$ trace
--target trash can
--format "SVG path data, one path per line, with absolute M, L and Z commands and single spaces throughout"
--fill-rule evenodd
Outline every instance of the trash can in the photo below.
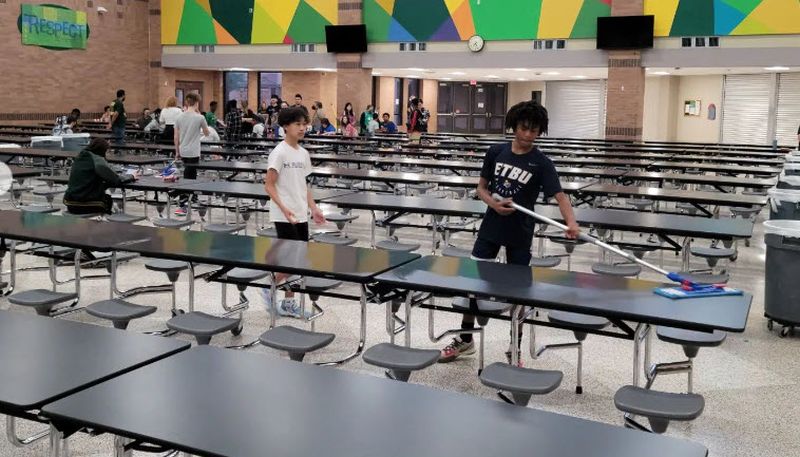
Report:
M 800 162 L 788 162 L 784 164 L 784 173 L 787 175 L 796 176 L 800 176 Z
M 780 173 L 777 188 L 781 189 L 800 190 L 800 176 L 787 175 L 784 173 Z
M 800 190 L 781 189 L 773 188 L 768 191 L 768 198 L 770 209 L 770 220 L 800 220 Z
M 800 281 L 798 281 L 798 267 L 800 267 L 800 221 L 784 220 L 764 221 L 766 250 L 765 281 L 765 316 L 768 320 L 768 327 L 771 331 L 774 321 L 784 326 L 781 332 L 782 338 L 793 331 L 794 327 L 800 325 Z
M 89 133 L 78 133 L 76 134 L 67 134 L 61 135 L 63 146 L 63 151 L 80 151 L 89 145 L 91 139 Z
M 35 136 L 31 138 L 31 148 L 42 149 L 50 149 L 61 150 L 63 146 L 62 140 L 60 136 Z

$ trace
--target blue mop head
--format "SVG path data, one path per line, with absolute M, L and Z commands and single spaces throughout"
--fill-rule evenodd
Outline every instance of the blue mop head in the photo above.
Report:
M 654 293 L 673 299 L 696 298 L 717 296 L 742 295 L 743 291 L 727 287 L 721 284 L 699 284 L 689 280 L 677 273 L 671 272 L 666 276 L 671 280 L 681 284 L 681 287 L 664 287 L 655 289 Z

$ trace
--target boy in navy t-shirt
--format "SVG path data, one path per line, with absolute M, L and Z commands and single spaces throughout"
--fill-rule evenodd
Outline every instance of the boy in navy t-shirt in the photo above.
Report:
M 488 206 L 472 251 L 472 258 L 477 260 L 494 261 L 498 255 L 501 247 L 505 248 L 506 263 L 528 266 L 531 260 L 531 248 L 534 231 L 534 218 L 512 208 L 511 202 L 532 210 L 540 193 L 555 198 L 567 226 L 566 237 L 575 239 L 579 232 L 569 197 L 562 190 L 557 172 L 551 160 L 542 153 L 534 143 L 538 136 L 547 132 L 548 116 L 545 108 L 534 102 L 524 102 L 511 107 L 506 116 L 505 127 L 514 131 L 514 139 L 511 143 L 495 145 L 489 149 L 484 160 L 477 191 L 478 195 Z M 475 350 L 472 333 L 465 333 L 457 337 L 443 349 L 439 362 L 444 363 L 452 361 L 462 355 L 474 354 Z M 473 329 L 475 318 L 470 315 L 463 315 L 462 329 Z M 492 194 L 497 194 L 504 198 L 501 202 L 494 199 Z

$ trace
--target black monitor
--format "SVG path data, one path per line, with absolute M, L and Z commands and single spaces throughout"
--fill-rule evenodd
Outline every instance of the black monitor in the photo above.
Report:
M 598 17 L 597 24 L 597 49 L 612 50 L 641 49 L 653 47 L 654 27 L 654 16 L 651 15 L 647 16 L 620 16 Z
M 367 52 L 367 44 L 366 27 L 363 23 L 358 25 L 329 25 L 325 27 L 326 37 L 326 43 L 328 52 L 337 53 L 362 53 Z

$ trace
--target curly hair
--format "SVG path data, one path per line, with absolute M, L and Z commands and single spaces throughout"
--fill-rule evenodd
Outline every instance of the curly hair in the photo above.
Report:
M 547 110 L 541 105 L 533 101 L 525 101 L 517 104 L 511 107 L 506 115 L 505 124 L 506 129 L 511 130 L 515 130 L 520 127 L 531 129 L 538 127 L 540 135 L 546 134 L 548 130 L 548 124 L 549 122 Z

